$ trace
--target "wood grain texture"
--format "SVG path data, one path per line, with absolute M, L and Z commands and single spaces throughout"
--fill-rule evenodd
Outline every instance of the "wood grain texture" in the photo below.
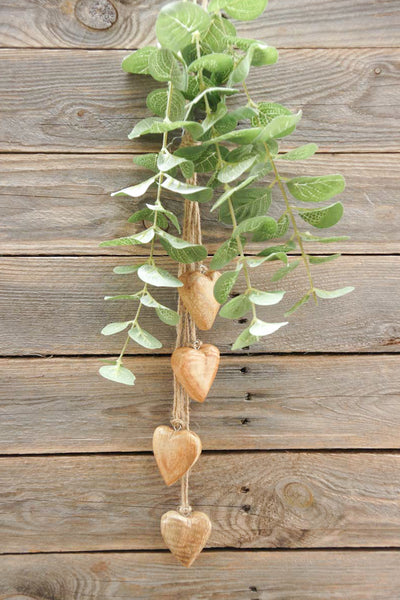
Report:
M 0 204 L 2 216 L 0 227 L 0 245 L 2 254 L 130 254 L 142 251 L 140 247 L 107 249 L 98 247 L 101 241 L 135 233 L 143 226 L 128 224 L 127 219 L 135 210 L 153 199 L 151 191 L 141 200 L 113 197 L 109 193 L 145 179 L 147 172 L 133 165 L 131 157 L 120 155 L 47 155 L 7 154 L 2 156 L 0 163 Z M 337 250 L 350 253 L 383 253 L 400 252 L 400 194 L 398 180 L 400 154 L 382 154 L 326 155 L 320 154 L 307 161 L 296 163 L 280 163 L 281 173 L 288 177 L 304 174 L 318 175 L 340 172 L 345 176 L 347 185 L 341 199 L 345 206 L 345 218 L 331 231 L 351 236 L 351 240 L 328 246 L 330 251 Z M 211 254 L 226 239 L 229 229 L 218 223 L 215 213 L 210 213 L 208 205 L 201 205 L 203 240 Z M 179 197 L 166 193 L 164 203 L 182 218 L 183 204 Z M 282 208 L 282 201 L 278 190 L 274 190 L 271 214 L 278 216 Z M 312 245 L 311 250 L 326 253 L 327 245 Z M 258 252 L 259 244 L 248 244 L 247 250 Z
M 161 85 L 142 76 L 132 76 L 121 71 L 120 64 L 126 53 L 121 51 L 47 50 L 35 52 L 28 50 L 0 50 L 0 151 L 59 152 L 135 152 L 159 148 L 159 140 L 154 136 L 144 140 L 128 141 L 127 136 L 137 120 L 149 114 L 145 106 L 144 94 Z M 381 49 L 323 50 L 282 50 L 279 63 L 262 71 L 252 71 L 248 86 L 257 100 L 273 99 L 295 109 L 304 108 L 304 118 L 295 135 L 290 137 L 289 146 L 312 141 L 318 143 L 322 151 L 368 151 L 387 152 L 399 150 L 398 130 L 400 117 L 400 107 L 398 101 L 400 86 L 400 49 Z M 232 107 L 244 102 L 243 95 L 237 95 L 229 102 Z M 57 93 L 48 93 L 49 88 Z
M 104 0 L 100 2 L 93 0 L 43 0 L 39 2 L 30 0 L 2 0 L 0 7 L 0 45 L 9 47 L 132 48 L 154 43 L 154 23 L 158 9 L 164 4 L 159 0 L 150 0 L 144 3 L 137 0 Z M 249 23 L 237 23 L 239 33 L 243 36 L 264 40 L 279 47 L 369 47 L 374 46 L 385 47 L 398 45 L 400 30 L 399 22 L 400 16 L 399 6 L 396 0 L 377 2 L 370 0 L 339 0 L 335 2 L 288 0 L 284 3 L 279 0 L 270 0 L 267 10 L 262 17 Z M 82 11 L 76 10 L 82 3 L 89 15 L 82 19 Z
M 398 551 L 355 552 L 329 551 L 301 551 L 215 552 L 203 551 L 194 568 L 188 570 L 181 567 L 169 553 L 160 552 L 146 553 L 69 554 L 53 555 L 4 556 L 0 558 L 1 579 L 0 592 L 6 598 L 14 598 L 14 593 L 19 598 L 56 598 L 60 600 L 116 600 L 120 599 L 161 600 L 198 600 L 203 597 L 209 600 L 293 600 L 338 600 L 343 598 L 354 600 L 397 600 L 400 593 L 400 556 Z
M 190 502 L 197 510 L 208 514 L 213 524 L 208 547 L 268 548 L 371 547 L 400 546 L 400 514 L 398 508 L 400 477 L 400 455 L 391 453 L 282 453 L 244 453 L 203 454 L 193 468 L 190 480 Z M 165 547 L 160 535 L 160 517 L 168 510 L 178 508 L 179 484 L 166 488 L 152 456 L 94 456 L 0 458 L 1 507 L 0 538 L 0 553 L 19 552 L 136 549 L 160 549 Z
M 0 279 L 0 312 L 4 316 L 0 334 L 0 355 L 97 354 L 118 354 L 122 344 L 123 335 L 103 336 L 99 332 L 108 322 L 130 320 L 136 305 L 131 301 L 103 301 L 104 295 L 131 293 L 142 287 L 136 278 L 112 274 L 113 265 L 131 264 L 133 260 L 122 257 L 53 257 L 6 257 L 1 260 Z M 300 310 L 290 324 L 252 346 L 252 352 L 386 352 L 399 352 L 400 315 L 398 309 L 398 298 L 400 282 L 400 257 L 342 257 L 335 262 L 316 266 L 313 270 L 317 287 L 329 290 L 349 285 L 356 285 L 356 292 L 335 300 L 321 300 L 316 308 L 311 302 Z M 279 266 L 269 261 L 252 272 L 252 282 L 255 288 L 288 290 L 283 302 L 276 306 L 260 308 L 258 315 L 266 320 L 280 322 L 284 312 L 308 289 L 304 268 L 300 266 L 286 278 L 276 284 L 269 284 L 269 277 Z M 218 317 L 212 330 L 201 334 L 202 342 L 217 343 L 221 353 L 230 352 L 230 346 L 245 326 L 246 317 L 235 322 Z M 175 343 L 175 329 L 154 320 L 153 310 L 145 308 L 141 315 L 141 326 L 157 336 L 163 344 L 160 353 L 171 353 Z M 169 288 L 154 289 L 154 296 L 164 305 L 176 308 L 176 291 Z M 160 257 L 157 264 L 174 272 L 177 264 Z M 133 354 L 146 352 L 144 348 L 131 344 L 129 352 Z M 235 290 L 240 290 L 242 284 L 240 279 Z
M 318 356 L 284 356 L 222 357 L 218 374 L 206 403 L 191 403 L 191 427 L 200 437 L 205 450 L 371 448 L 398 448 L 400 433 L 400 378 L 399 357 L 387 355 L 373 356 Z M 172 404 L 172 376 L 168 357 L 127 358 L 126 365 L 137 373 L 136 387 L 118 386 L 101 378 L 96 371 L 101 363 L 98 359 L 0 359 L 0 454 L 150 451 L 153 432 L 158 425 L 169 422 Z

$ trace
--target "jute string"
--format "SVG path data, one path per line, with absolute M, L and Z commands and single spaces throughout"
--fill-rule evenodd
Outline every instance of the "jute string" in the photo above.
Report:
M 174 375 L 174 393 L 171 425 L 177 430 L 184 429 L 189 430 L 190 420 L 190 398 L 185 390 Z M 184 199 L 183 237 L 186 241 L 197 244 L 202 244 L 200 213 L 198 203 Z M 184 346 L 192 346 L 197 348 L 201 345 L 197 339 L 196 328 L 195 324 L 189 313 L 185 308 L 179 296 L 178 303 L 178 312 L 180 316 L 180 320 L 177 329 L 176 348 Z M 189 504 L 188 491 L 189 471 L 181 478 L 181 502 L 179 510 L 182 514 L 187 515 L 191 513 L 191 508 Z M 185 264 L 179 263 L 178 276 L 185 274 L 185 273 L 201 269 L 202 265 L 198 263 Z M 191 138 L 184 137 L 180 147 L 191 145 Z M 186 180 L 188 184 L 197 185 L 197 180 L 196 173 L 192 178 Z

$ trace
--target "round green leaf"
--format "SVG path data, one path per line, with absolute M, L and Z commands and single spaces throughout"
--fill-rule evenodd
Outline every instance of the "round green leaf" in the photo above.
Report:
M 135 381 L 135 375 L 128 369 L 122 366 L 116 365 L 105 365 L 99 368 L 100 375 L 105 378 L 115 382 L 127 385 L 134 385 Z
M 232 299 L 220 309 L 220 316 L 229 319 L 237 319 L 245 315 L 249 310 L 250 312 L 252 306 L 251 302 L 247 296 L 242 294 Z
M 284 291 L 270 292 L 266 292 L 259 290 L 254 290 L 248 294 L 249 298 L 254 304 L 264 306 L 275 305 L 281 301 L 285 293 Z
M 149 264 L 145 264 L 138 269 L 138 275 L 141 280 L 151 285 L 158 287 L 182 287 L 182 282 L 177 278 L 164 269 Z
M 197 59 L 190 64 L 187 71 L 193 72 L 197 72 L 204 69 L 212 73 L 229 72 L 233 67 L 233 58 L 229 54 L 217 53 L 205 55 Z
M 209 4 L 209 11 L 215 11 L 221 9 L 225 10 L 232 18 L 244 21 L 255 19 L 263 13 L 269 0 L 211 0 Z
M 211 17 L 199 6 L 190 2 L 179 1 L 170 3 L 163 7 L 158 16 L 156 23 L 156 35 L 161 45 L 172 50 L 177 52 L 191 43 L 193 33 L 197 31 L 203 33 L 207 30 L 211 23 Z
M 184 91 L 187 87 L 187 74 L 182 65 L 175 57 L 171 50 L 165 48 L 161 48 L 151 55 L 149 59 L 149 73 L 156 81 L 167 82 L 171 82 L 173 86 Z
M 232 350 L 237 350 L 245 348 L 259 341 L 258 337 L 253 335 L 249 332 L 249 328 L 246 328 L 238 337 L 232 346 Z
M 315 177 L 304 176 L 300 177 L 296 177 L 290 180 L 286 184 L 291 194 L 297 199 L 304 202 L 319 202 L 327 200 L 340 193 L 345 189 L 345 181 L 342 175 L 330 175 Z
M 158 116 L 164 118 L 166 115 L 168 96 L 168 89 L 156 89 L 149 93 L 146 100 L 146 104 L 151 111 Z M 172 90 L 169 112 L 169 117 L 171 121 L 178 121 L 184 119 L 185 113 L 185 98 L 179 91 L 174 88 Z
M 330 291 L 322 290 L 323 289 L 314 288 L 314 290 L 317 296 L 322 299 L 332 299 L 340 297 L 352 292 L 355 288 L 351 286 L 348 286 L 343 288 Z
M 283 326 L 287 325 L 287 322 L 275 323 L 268 323 L 263 321 L 257 318 L 254 323 L 249 327 L 249 332 L 253 335 L 259 337 L 269 335 L 275 332 Z
M 130 329 L 128 333 L 131 338 L 137 343 L 142 346 L 148 349 L 157 349 L 162 347 L 162 343 L 156 338 L 148 332 L 140 327 L 137 323 Z
M 239 275 L 239 271 L 229 271 L 222 274 L 217 280 L 214 286 L 214 297 L 220 304 L 224 304 L 228 299 L 231 291 Z
M 217 270 L 222 268 L 231 262 L 231 261 L 238 256 L 239 252 L 237 238 L 231 238 L 227 240 L 218 248 L 213 257 L 210 264 L 210 268 L 213 270 Z
M 126 72 L 134 74 L 149 74 L 149 62 L 150 58 L 153 54 L 157 52 L 157 48 L 154 46 L 149 46 L 137 50 L 123 59 L 122 64 L 122 69 Z
M 104 335 L 112 335 L 116 333 L 118 333 L 124 330 L 130 324 L 130 320 L 126 322 L 114 322 L 107 325 L 102 329 L 101 333 Z
M 341 218 L 343 214 L 343 206 L 341 202 L 337 202 L 325 208 L 314 210 L 303 210 L 299 211 L 299 216 L 305 221 L 313 226 L 317 228 L 328 228 L 333 226 L 338 223 Z

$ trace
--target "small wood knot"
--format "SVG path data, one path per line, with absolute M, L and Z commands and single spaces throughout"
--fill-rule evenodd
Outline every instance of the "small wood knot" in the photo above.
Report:
M 251 509 L 251 506 L 247 504 L 246 504 L 241 507 L 241 508 L 245 513 L 249 513 Z
M 243 493 L 248 493 L 250 490 L 251 489 L 247 486 L 242 486 L 240 491 Z
M 381 68 L 377 67 L 377 69 L 376 67 L 374 71 L 377 75 L 381 74 L 382 71 Z
M 75 7 L 75 15 L 79 22 L 89 28 L 97 30 L 103 30 L 108 29 L 117 21 L 118 15 L 117 10 L 110 0 L 77 0 Z
M 242 367 L 240 370 L 241 373 L 246 374 L 248 372 L 248 368 L 246 367 Z
M 297 508 L 302 508 L 304 509 L 310 507 L 313 503 L 314 499 L 311 491 L 308 486 L 300 482 L 290 482 L 285 485 L 283 489 L 283 496 L 287 504 Z
M 248 418 L 244 418 L 242 419 L 241 420 L 241 424 L 244 425 L 248 425 L 246 424 L 250 423 L 250 420 Z

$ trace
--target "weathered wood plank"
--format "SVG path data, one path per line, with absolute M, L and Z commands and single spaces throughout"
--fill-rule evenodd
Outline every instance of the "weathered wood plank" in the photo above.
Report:
M 190 482 L 190 504 L 208 513 L 214 525 L 208 547 L 266 548 L 271 547 L 292 548 L 321 547 L 400 546 L 400 514 L 398 508 L 400 481 L 400 455 L 383 453 L 245 453 L 204 454 L 195 465 Z M 153 456 L 94 456 L 0 458 L 0 480 L 1 488 L 0 553 L 17 552 L 136 549 L 164 549 L 159 530 L 159 519 L 164 512 L 178 505 L 180 485 L 166 487 L 157 469 Z
M 105 337 L 100 335 L 101 328 L 109 322 L 131 319 L 136 305 L 128 301 L 103 302 L 104 295 L 131 293 L 141 286 L 130 277 L 113 275 L 112 268 L 114 264 L 131 264 L 131 260 L 124 257 L 29 258 L 21 257 L 4 257 L 1 266 L 1 280 L 0 311 L 4 318 L 0 333 L 0 354 L 5 355 L 100 354 L 119 353 L 124 334 Z M 400 257 L 343 257 L 332 263 L 314 266 L 315 284 L 328 290 L 350 285 L 356 285 L 356 292 L 333 301 L 320 301 L 317 308 L 311 302 L 290 319 L 292 323 L 252 347 L 252 352 L 333 352 L 398 351 L 400 319 L 398 307 Z M 260 308 L 259 317 L 273 321 L 282 321 L 284 311 L 294 303 L 308 288 L 304 268 L 300 266 L 281 282 L 270 287 L 289 290 L 281 304 L 271 307 Z M 217 343 L 222 352 L 230 352 L 230 346 L 244 327 L 245 318 L 239 322 L 218 318 L 212 330 L 201 335 L 202 340 Z M 155 321 L 152 309 L 143 309 L 141 319 L 143 327 L 157 335 L 164 345 L 160 353 L 169 353 L 175 344 L 175 329 Z M 269 277 L 277 267 L 275 263 L 266 263 L 252 272 L 253 286 L 267 289 Z M 176 305 L 176 293 L 170 289 L 160 288 L 153 292 L 162 303 L 172 307 Z M 158 264 L 173 270 L 176 266 L 160 257 Z M 143 348 L 132 345 L 131 353 L 144 352 Z
M 197 600 L 202 597 L 211 600 L 254 600 L 258 599 L 273 600 L 336 600 L 343 598 L 350 600 L 397 600 L 400 594 L 400 556 L 398 552 L 377 550 L 373 552 L 309 551 L 208 552 L 204 551 L 190 570 L 181 568 L 169 553 L 128 553 L 4 556 L 0 558 L 2 577 L 0 583 L 0 593 L 8 598 L 18 593 L 18 598 L 56 598 L 60 600 L 86 600 L 91 597 L 100 600 L 115 600 L 121 598 L 147 600 L 153 599 L 170 600 L 177 598 L 184 600 Z
M 191 428 L 201 436 L 204 450 L 360 448 L 397 448 L 400 436 L 400 372 L 398 356 L 349 356 L 255 357 L 222 357 L 220 368 L 207 401 L 203 404 L 191 403 Z M 152 435 L 156 426 L 168 423 L 172 405 L 172 377 L 169 358 L 165 357 L 128 358 L 125 363 L 138 374 L 135 387 L 117 386 L 102 379 L 96 372 L 100 363 L 98 359 L 0 359 L 0 454 L 59 452 L 150 451 Z
M 154 23 L 158 9 L 163 3 L 158 0 L 152 0 L 142 3 L 137 0 L 119 0 L 96 2 L 92 0 L 79 0 L 74 8 L 75 2 L 59 0 L 43 0 L 36 2 L 29 0 L 2 0 L 0 7 L 0 45 L 8 47 L 38 47 L 133 48 L 154 42 Z M 399 23 L 400 15 L 398 3 L 394 0 L 376 3 L 372 0 L 340 0 L 332 2 L 289 0 L 283 3 L 278 0 L 270 0 L 267 11 L 258 20 L 248 23 L 237 23 L 238 31 L 242 35 L 268 41 L 279 47 L 379 47 L 398 46 L 400 32 Z
M 161 85 L 140 76 L 132 76 L 122 72 L 120 62 L 126 52 L 119 51 L 47 50 L 35 52 L 28 50 L 1 50 L 0 55 L 1 72 L 0 83 L 0 151 L 131 152 L 159 148 L 159 140 L 129 141 L 127 135 L 136 121 L 148 114 L 144 100 L 145 93 Z M 399 151 L 398 129 L 400 114 L 398 99 L 400 86 L 400 50 L 392 49 L 367 50 L 283 50 L 278 64 L 262 72 L 252 72 L 249 84 L 257 100 L 273 98 L 295 109 L 304 108 L 304 120 L 288 143 L 292 144 L 315 141 L 323 151 Z M 243 96 L 239 95 L 231 100 L 232 107 L 243 101 Z
M 122 247 L 109 250 L 98 246 L 101 241 L 140 231 L 141 225 L 128 224 L 127 219 L 133 211 L 152 200 L 151 191 L 141 200 L 115 198 L 110 199 L 111 192 L 143 180 L 148 173 L 133 165 L 130 157 L 123 155 L 102 155 L 88 156 L 63 154 L 47 155 L 8 154 L 2 156 L 0 170 L 2 185 L 0 192 L 0 204 L 2 216 L 0 227 L 0 246 L 3 254 L 130 254 L 143 251 L 138 247 L 127 250 Z M 400 154 L 381 154 L 327 155 L 319 154 L 307 162 L 293 163 L 281 162 L 281 172 L 288 177 L 305 173 L 314 175 L 341 172 L 346 177 L 347 187 L 341 197 L 347 209 L 341 223 L 333 231 L 352 237 L 349 241 L 329 246 L 329 251 L 336 250 L 353 253 L 387 253 L 400 251 L 400 215 L 398 207 L 400 201 L 399 182 Z M 214 213 L 210 213 L 209 206 L 201 205 L 204 242 L 212 254 L 229 233 L 220 223 Z M 176 196 L 166 195 L 166 203 L 181 217 L 182 202 Z M 277 206 L 271 212 L 277 217 L 282 211 L 282 202 L 278 189 L 272 193 Z M 312 250 L 326 253 L 326 245 L 313 245 Z M 248 244 L 248 251 L 258 251 L 259 244 Z

